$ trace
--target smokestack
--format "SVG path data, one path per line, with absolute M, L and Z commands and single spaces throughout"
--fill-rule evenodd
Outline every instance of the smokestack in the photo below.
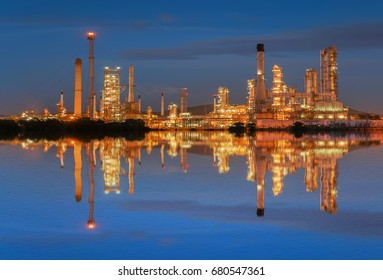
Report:
M 87 37 L 89 41 L 89 80 L 89 112 L 90 118 L 94 118 L 95 108 L 94 103 L 92 99 L 93 98 L 94 90 L 94 61 L 93 48 L 95 36 L 95 32 L 87 32 Z
M 187 103 L 188 89 L 186 88 L 181 88 L 181 92 L 180 97 L 181 95 L 180 106 L 180 113 L 186 113 L 187 111 Z
M 134 68 L 135 67 L 131 66 L 129 68 L 129 90 L 128 99 L 128 103 L 133 103 L 134 101 Z
M 61 91 L 60 96 L 60 105 L 63 106 L 64 106 L 64 93 L 65 92 Z
M 216 94 L 214 94 L 213 97 L 214 98 L 213 101 L 213 112 L 216 113 Z
M 82 62 L 80 58 L 77 58 L 75 62 L 75 84 L 74 103 L 74 115 L 80 117 L 82 114 Z
M 165 108 L 164 93 L 163 91 L 161 94 L 161 116 L 164 116 Z
M 141 111 L 141 97 L 142 96 L 138 95 L 138 112 L 140 115 Z
M 257 44 L 257 84 L 256 97 L 258 100 L 262 99 L 266 99 L 266 92 L 264 80 L 265 80 L 264 75 L 264 44 Z

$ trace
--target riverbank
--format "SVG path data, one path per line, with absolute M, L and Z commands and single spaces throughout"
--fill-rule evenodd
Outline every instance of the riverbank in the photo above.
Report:
M 0 139 L 27 138 L 39 138 L 58 139 L 64 137 L 75 137 L 82 140 L 87 140 L 97 138 L 102 138 L 107 136 L 116 137 L 124 137 L 134 139 L 143 138 L 148 129 L 142 120 L 134 119 L 129 119 L 123 122 L 111 122 L 107 123 L 99 120 L 96 121 L 84 118 L 72 121 L 61 121 L 56 119 L 38 120 L 18 120 L 0 120 Z
M 71 121 L 61 121 L 56 119 L 38 120 L 16 120 L 6 119 L 0 120 L 0 139 L 29 138 L 45 138 L 54 140 L 64 137 L 74 137 L 85 141 L 91 139 L 109 137 L 124 137 L 130 139 L 139 139 L 143 138 L 146 132 L 159 130 L 172 131 L 204 131 L 227 130 L 223 128 L 219 129 L 205 128 L 182 128 L 160 129 L 151 129 L 145 126 L 144 121 L 139 119 L 129 119 L 123 122 L 107 122 L 83 118 Z M 303 133 L 334 132 L 348 132 L 378 130 L 383 130 L 383 120 L 371 120 L 367 121 L 361 120 L 349 120 L 341 122 L 327 121 L 295 121 L 257 120 L 256 124 L 251 126 L 242 124 L 230 127 L 228 130 L 237 135 L 250 134 L 260 131 L 285 131 L 299 135 Z

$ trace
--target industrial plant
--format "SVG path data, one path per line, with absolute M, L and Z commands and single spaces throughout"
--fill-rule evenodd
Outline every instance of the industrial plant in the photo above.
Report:
M 231 104 L 229 100 L 230 89 L 224 86 L 218 87 L 217 92 L 213 97 L 211 111 L 200 115 L 193 114 L 188 109 L 189 88 L 180 88 L 180 104 L 172 103 L 166 105 L 164 92 L 159 93 L 161 97 L 160 112 L 155 113 L 150 105 L 142 111 L 141 106 L 141 95 L 135 96 L 134 66 L 130 66 L 128 76 L 129 84 L 125 85 L 121 83 L 121 68 L 104 67 L 103 87 L 98 98 L 94 86 L 94 41 L 96 37 L 94 32 L 90 32 L 86 35 L 89 42 L 89 92 L 87 98 L 86 112 L 82 112 L 82 62 L 80 58 L 75 59 L 74 107 L 71 114 L 64 104 L 64 93 L 60 92 L 60 100 L 57 105 L 57 114 L 52 115 L 46 109 L 43 116 L 65 120 L 71 120 L 81 118 L 86 118 L 108 122 L 122 122 L 128 119 L 142 119 L 147 127 L 154 129 L 225 129 L 239 123 L 245 126 L 249 125 L 261 128 L 283 128 L 290 127 L 297 122 L 304 124 L 321 126 L 354 127 L 365 125 L 359 120 L 355 120 L 349 115 L 349 110 L 338 98 L 338 77 L 337 50 L 336 46 L 331 46 L 320 51 L 320 61 L 319 78 L 317 69 L 309 68 L 305 71 L 304 82 L 304 92 L 299 92 L 296 87 L 289 86 L 284 82 L 283 68 L 275 64 L 272 69 L 272 87 L 267 89 L 265 83 L 265 44 L 256 44 L 256 61 L 257 69 L 255 78 L 247 80 L 247 104 Z M 378 120 L 367 125 L 383 127 L 382 121 Z M 21 117 L 26 118 L 32 117 L 25 111 Z M 123 96 L 126 90 L 127 95 Z

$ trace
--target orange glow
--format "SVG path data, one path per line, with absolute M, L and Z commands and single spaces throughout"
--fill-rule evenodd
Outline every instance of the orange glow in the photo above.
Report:
M 89 230 L 90 229 L 95 229 L 96 225 L 94 222 L 88 222 L 87 226 Z
M 94 39 L 95 37 L 95 33 L 93 32 L 89 32 L 87 33 L 88 39 Z

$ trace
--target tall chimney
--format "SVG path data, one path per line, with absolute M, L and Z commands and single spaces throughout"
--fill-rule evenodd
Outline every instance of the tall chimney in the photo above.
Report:
M 216 113 L 216 104 L 217 106 L 216 101 L 216 94 L 214 94 L 213 97 L 214 98 L 213 101 L 213 112 Z
M 165 108 L 164 93 L 163 91 L 161 94 L 161 116 L 164 116 Z
M 259 100 L 266 99 L 266 92 L 264 80 L 265 80 L 264 75 L 264 44 L 257 44 L 257 83 L 256 98 Z
M 94 90 L 94 61 L 93 48 L 95 36 L 95 32 L 87 32 L 87 37 L 89 41 L 89 90 L 89 118 L 93 118 L 95 113 L 95 109 L 93 100 Z
M 134 101 L 134 68 L 135 67 L 131 66 L 129 68 L 129 90 L 128 99 L 128 103 L 133 103 Z
M 74 102 L 74 115 L 78 117 L 82 116 L 82 62 L 80 58 L 77 58 L 75 62 L 75 83 Z
M 181 88 L 180 99 L 180 113 L 186 113 L 187 111 L 187 103 L 188 89 L 186 88 Z
M 64 106 L 64 93 L 65 92 L 61 91 L 60 96 L 60 105 L 63 106 Z

